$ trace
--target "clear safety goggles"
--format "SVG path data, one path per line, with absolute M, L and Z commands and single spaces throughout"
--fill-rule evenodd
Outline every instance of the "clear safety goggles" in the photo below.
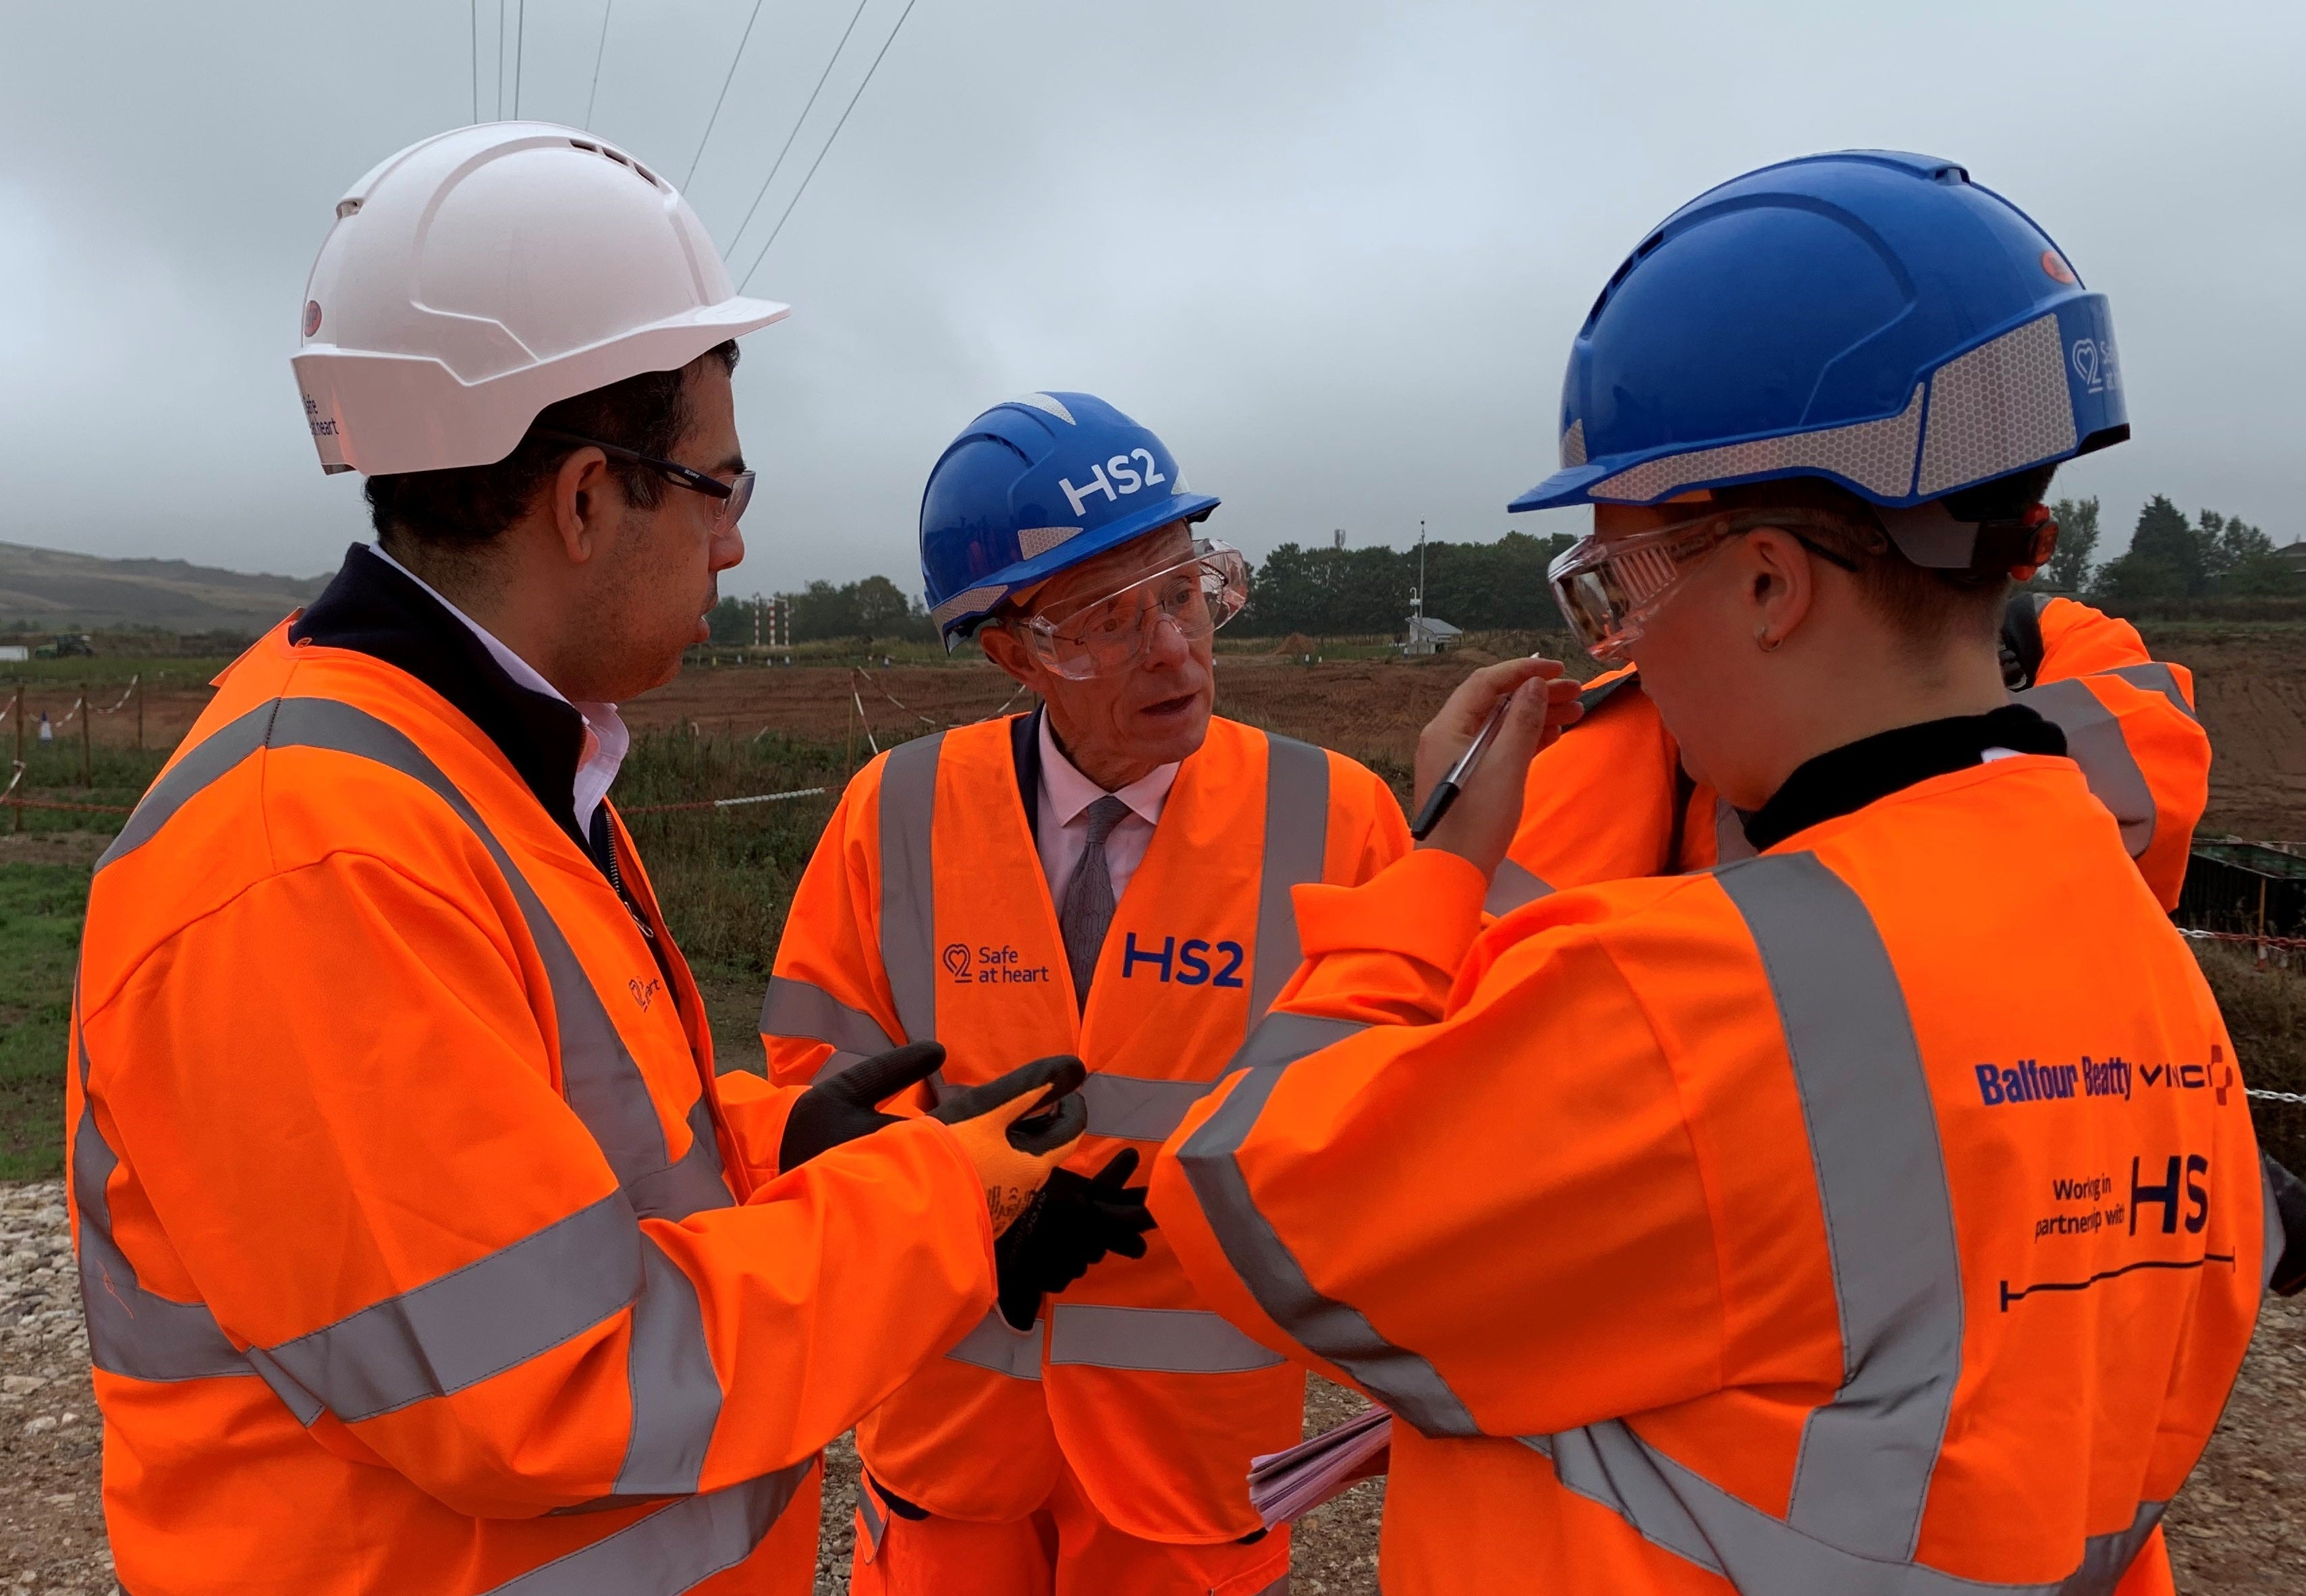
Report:
M 1590 533 L 1555 559 L 1548 568 L 1549 584 L 1572 634 L 1596 661 L 1618 663 L 1693 568 L 1730 538 L 1770 525 L 1790 532 L 1815 554 L 1845 569 L 1857 569 L 1856 561 L 1805 533 L 1831 532 L 1846 542 L 1856 533 L 1847 518 L 1823 511 L 1782 506 L 1777 508 L 1720 512 L 1644 533 L 1610 537 Z
M 1187 644 L 1206 639 L 1241 611 L 1248 599 L 1248 567 L 1242 552 L 1223 542 L 1195 539 L 1191 556 L 1102 597 L 1069 602 L 1034 613 L 1015 627 L 1037 655 L 1061 677 L 1077 680 L 1123 671 L 1137 662 L 1162 626 L 1174 627 Z

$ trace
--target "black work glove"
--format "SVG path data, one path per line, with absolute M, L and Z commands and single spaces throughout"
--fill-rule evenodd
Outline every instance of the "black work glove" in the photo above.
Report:
M 1143 1235 L 1156 1225 L 1146 1206 L 1147 1188 L 1124 1185 L 1140 1163 L 1135 1148 L 1123 1148 L 1091 1179 L 1061 1169 L 1054 1173 L 1031 1208 L 995 1242 L 1000 1310 L 1012 1328 L 1025 1330 L 1035 1321 L 1043 1293 L 1063 1291 L 1109 1253 L 1141 1259 L 1149 1249 Z
M 1005 1139 L 1017 1151 L 1037 1156 L 1047 1152 L 1082 1134 L 1087 1127 L 1087 1105 L 1078 1093 L 1088 1073 L 1084 1063 L 1073 1055 L 1051 1055 L 1023 1064 L 992 1081 L 956 1091 L 932 1109 L 928 1116 L 946 1124 L 957 1124 L 986 1114 L 1029 1092 L 1046 1091 L 1048 1100 L 1041 1110 L 1027 1114 L 1010 1125 Z
M 2272 1263 L 2268 1283 L 2273 1292 L 2284 1296 L 2296 1295 L 2306 1287 L 2306 1184 L 2268 1155 L 2260 1155 L 2286 1238 L 2279 1260 Z
M 877 1105 L 927 1078 L 943 1064 L 946 1051 L 936 1042 L 920 1042 L 867 1057 L 805 1091 L 791 1107 L 780 1144 L 779 1170 L 788 1172 L 826 1150 L 900 1122 L 900 1117 L 878 1112 Z

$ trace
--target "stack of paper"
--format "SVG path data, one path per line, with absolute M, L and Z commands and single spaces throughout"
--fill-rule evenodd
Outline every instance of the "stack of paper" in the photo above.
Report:
M 1268 1528 L 1299 1518 L 1362 1481 L 1387 1473 L 1393 1417 L 1386 1408 L 1371 1405 L 1345 1422 L 1283 1452 L 1254 1457 L 1249 1478 L 1251 1503 Z

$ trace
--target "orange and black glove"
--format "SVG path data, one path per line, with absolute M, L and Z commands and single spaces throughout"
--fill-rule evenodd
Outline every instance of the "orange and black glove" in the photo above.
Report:
M 1043 1294 L 1063 1291 L 1110 1253 L 1141 1259 L 1149 1250 L 1143 1235 L 1156 1225 L 1146 1206 L 1148 1187 L 1125 1185 L 1140 1162 L 1135 1148 L 1123 1148 L 1091 1179 L 1062 1169 L 1054 1173 L 1035 1204 L 995 1243 L 1001 1312 L 1013 1329 L 1025 1330 L 1036 1320 Z
M 877 1105 L 932 1075 L 945 1059 L 945 1048 L 934 1041 L 911 1044 L 863 1059 L 805 1091 L 791 1106 L 780 1145 L 779 1171 L 790 1171 L 826 1150 L 899 1122 L 899 1116 L 879 1112 Z

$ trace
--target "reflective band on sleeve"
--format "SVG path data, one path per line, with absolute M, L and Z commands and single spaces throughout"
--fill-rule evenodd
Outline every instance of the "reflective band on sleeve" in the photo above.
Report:
M 1246 1068 L 1277 1068 L 1368 1028 L 1366 1022 L 1285 1012 L 1268 1015 L 1256 1026 L 1243 1046 L 1228 1063 L 1223 1074 L 1227 1076 Z
M 1827 1233 L 1844 1353 L 1844 1382 L 1832 1401 L 1811 1413 L 1805 1427 L 1788 1517 L 1791 1527 L 1862 1557 L 1900 1562 L 1911 1557 L 1961 1365 L 1962 1284 L 1950 1191 L 1931 1092 L 1898 977 L 1865 901 L 1814 854 L 1796 852 L 1721 869 L 1714 878 L 1747 922 L 1771 983 L 1802 1107 Z
M 1100 1071 L 1089 1073 L 1080 1090 L 1089 1113 L 1088 1134 L 1134 1140 L 1162 1141 L 1175 1131 L 1192 1105 L 1212 1089 L 1213 1082 L 1130 1077 Z
M 1041 1380 L 1042 1325 L 1038 1319 L 1027 1331 L 1018 1331 L 1008 1324 L 996 1305 L 945 1355 L 951 1359 L 1021 1379 Z
M 2142 1503 L 2129 1527 L 2087 1539 L 2075 1571 L 2060 1581 L 2022 1586 L 1967 1580 L 1908 1560 L 1879 1561 L 1830 1546 L 1736 1498 L 1645 1443 L 1623 1422 L 1612 1421 L 1554 1437 L 1524 1438 L 1525 1443 L 1550 1458 L 1564 1487 L 1619 1515 L 1651 1541 L 1728 1580 L 1736 1590 L 1782 1596 L 2111 1596 L 2157 1523 L 2165 1504 Z
M 865 1055 L 852 1052 L 836 1051 L 828 1056 L 812 1075 L 810 1085 L 820 1085 L 856 1064 L 864 1062 Z
M 1248 1371 L 1277 1366 L 1286 1360 L 1240 1332 L 1217 1314 L 1204 1310 L 1153 1309 L 1062 1302 L 1055 1304 L 1048 1356 L 1049 1364 L 1081 1365 L 1140 1371 L 1210 1374 Z
M 663 1170 L 635 1179 L 623 1188 L 637 1216 L 679 1220 L 699 1211 L 731 1206 L 709 1105 L 701 1091 L 687 1119 L 692 1142 L 688 1152 Z
M 934 830 L 936 782 L 943 732 L 900 744 L 886 755 L 879 788 L 880 936 L 882 960 L 906 1043 L 935 1040 Z
M 355 1422 L 473 1386 L 563 1343 L 621 1311 L 642 1290 L 638 1230 L 624 1195 L 613 1191 L 581 1210 L 431 1282 L 372 1305 L 329 1326 L 264 1350 L 267 1357 L 346 1422 Z
M 685 1495 L 696 1489 L 724 1397 L 710 1353 L 697 1293 L 685 1272 L 643 1232 L 640 1256 L 645 1284 L 634 1310 L 628 1353 L 632 1418 L 628 1450 L 614 1488 L 619 1496 Z
M 1239 1150 L 1285 1067 L 1253 1068 L 1185 1143 L 1178 1156 L 1212 1231 L 1243 1284 L 1280 1328 L 1300 1344 L 1345 1370 L 1401 1418 L 1429 1436 L 1470 1436 L 1480 1432 L 1470 1413 L 1425 1358 L 1386 1341 L 1360 1311 L 1317 1292 L 1294 1255 L 1257 1207 L 1236 1160 Z M 1260 1033 L 1279 1020 L 1298 1016 L 1271 1016 Z
M 185 754 L 141 798 L 122 830 L 100 857 L 96 868 L 99 871 L 149 841 L 193 796 L 232 770 L 263 745 L 280 700 L 271 700 L 257 706 L 215 731 Z
M 1555 889 L 1547 882 L 1517 862 L 1508 858 L 1499 862 L 1482 907 L 1488 914 L 1500 917 L 1553 892 Z
M 1754 858 L 1757 855 L 1745 830 L 1743 818 L 1734 806 L 1717 795 L 1714 817 L 1717 864 L 1727 864 Z
M 1266 807 L 1254 966 L 1251 976 L 1249 1024 L 1255 1026 L 1303 960 L 1290 895 L 1294 885 L 1320 882 L 1323 873 L 1328 832 L 1329 771 L 1327 753 L 1311 745 L 1268 734 Z
M 2153 794 L 2122 734 L 2119 719 L 2078 679 L 2052 683 L 2013 695 L 2013 702 L 2029 707 L 2064 731 L 2070 756 L 2079 764 L 2092 794 L 2117 819 L 2125 848 L 2132 858 L 2142 856 L 2153 841 L 2157 817 Z
M 813 1456 L 781 1471 L 705 1495 L 681 1498 L 608 1536 L 490 1589 L 483 1596 L 678 1596 L 748 1558 L 760 1546 L 819 1460 Z
M 2119 678 L 2143 690 L 2161 694 L 2191 720 L 2199 720 L 2195 708 L 2187 699 L 2172 668 L 2159 661 L 2116 668 L 2106 673 Z
M 885 1533 L 886 1521 L 870 1485 L 860 1476 L 857 1489 L 857 1500 L 867 1546 L 867 1560 L 876 1555 Z
M 890 1050 L 898 1046 L 873 1016 L 845 1004 L 817 985 L 783 977 L 772 977 L 764 1000 L 759 1028 L 764 1035 L 809 1039 L 831 1044 L 836 1050 L 862 1057 Z
M 205 1304 L 164 1299 L 144 1289 L 110 1233 L 107 1185 L 119 1160 L 98 1130 L 89 1090 L 90 1066 L 85 1037 L 78 1037 L 77 1062 L 82 1095 L 81 1111 L 73 1132 L 70 1175 L 78 1215 L 75 1239 L 80 1288 L 93 1365 L 109 1373 L 145 1381 L 170 1381 L 251 1375 L 257 1372 L 227 1338 Z

